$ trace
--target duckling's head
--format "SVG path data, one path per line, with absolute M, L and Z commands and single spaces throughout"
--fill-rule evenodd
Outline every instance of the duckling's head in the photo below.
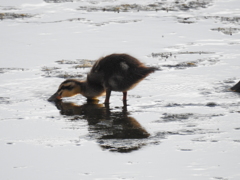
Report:
M 61 83 L 56 93 L 55 93 L 47 100 L 50 101 L 54 101 L 62 99 L 64 97 L 69 97 L 79 94 L 81 91 L 81 82 L 77 80 L 72 79 L 68 79 L 70 80 L 67 80 Z

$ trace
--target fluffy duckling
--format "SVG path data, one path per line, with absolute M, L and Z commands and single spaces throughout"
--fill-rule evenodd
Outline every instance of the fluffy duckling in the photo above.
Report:
M 88 74 L 86 80 L 82 81 L 74 79 L 70 79 L 65 81 L 61 83 L 56 93 L 52 95 L 49 99 L 49 101 L 54 101 L 61 98 L 65 97 L 69 97 L 73 96 L 77 94 L 81 94 L 89 99 L 94 99 L 105 94 L 106 93 L 105 104 L 109 104 L 110 94 L 111 96 L 111 91 L 116 91 L 123 92 L 123 99 L 124 105 L 126 105 L 127 95 L 127 91 L 133 88 L 142 80 L 151 73 L 152 73 L 158 68 L 152 67 L 147 67 L 137 59 L 127 54 L 111 54 L 96 61 L 91 70 Z

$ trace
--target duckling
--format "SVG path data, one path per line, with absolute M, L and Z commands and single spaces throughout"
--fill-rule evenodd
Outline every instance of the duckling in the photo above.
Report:
M 92 68 L 88 74 L 86 80 L 82 81 L 74 79 L 69 79 L 61 83 L 56 93 L 51 96 L 48 100 L 53 101 L 60 99 L 64 97 L 69 97 L 73 96 L 77 94 L 81 94 L 88 99 L 95 99 L 100 96 L 106 94 L 106 97 L 104 103 L 109 104 L 110 97 L 111 95 L 111 91 L 118 91 L 123 93 L 123 101 L 125 106 L 126 104 L 127 96 L 127 92 L 133 88 L 142 80 L 151 73 L 158 69 L 154 67 L 147 67 L 137 59 L 127 54 L 111 54 L 96 61 Z

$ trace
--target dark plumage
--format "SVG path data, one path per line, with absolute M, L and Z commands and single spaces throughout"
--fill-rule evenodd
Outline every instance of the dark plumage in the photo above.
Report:
M 123 92 L 123 100 L 125 105 L 126 101 L 127 91 L 133 88 L 142 80 L 151 73 L 158 69 L 154 67 L 147 67 L 137 59 L 127 54 L 111 54 L 96 61 L 88 75 L 86 81 L 80 81 L 72 79 L 64 81 L 59 87 L 58 91 L 48 100 L 60 99 L 63 97 L 67 97 L 75 95 L 79 93 L 88 98 L 89 99 L 95 98 L 102 95 L 106 92 L 106 96 L 105 103 L 109 103 L 109 99 L 110 97 L 111 91 L 118 91 Z

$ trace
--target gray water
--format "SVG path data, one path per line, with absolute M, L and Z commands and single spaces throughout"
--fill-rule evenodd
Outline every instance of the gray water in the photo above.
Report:
M 79 179 L 114 180 L 126 179 L 183 180 L 189 179 L 210 180 L 238 180 L 240 176 L 240 125 L 239 116 L 240 94 L 228 90 L 239 81 L 240 53 L 240 4 L 238 0 L 198 1 L 126 1 L 122 0 L 92 1 L 88 0 L 68 2 L 63 0 L 55 1 L 46 1 L 13 0 L 0 2 L 0 82 L 0 175 L 3 179 L 16 180 L 40 179 L 51 180 Z M 160 69 L 146 78 L 135 88 L 128 93 L 128 108 L 122 106 L 122 93 L 112 92 L 110 107 L 103 105 L 104 97 L 100 97 L 99 101 L 88 102 L 81 95 L 65 99 L 57 104 L 46 101 L 57 89 L 61 82 L 68 78 L 84 79 L 96 59 L 112 53 L 128 53 L 136 57 L 149 66 L 154 66 Z

